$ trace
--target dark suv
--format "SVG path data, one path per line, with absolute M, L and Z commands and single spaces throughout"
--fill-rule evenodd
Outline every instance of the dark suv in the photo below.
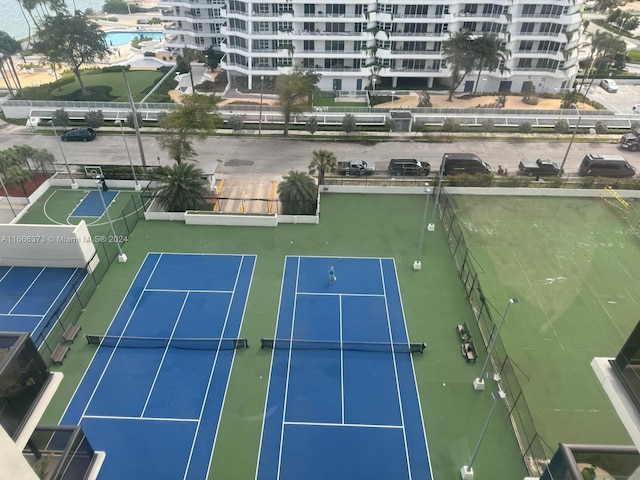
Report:
M 391 174 L 402 175 L 429 175 L 430 171 L 430 164 L 427 162 L 422 162 L 415 159 L 391 159 L 388 168 Z
M 81 141 L 85 142 L 94 140 L 96 136 L 95 130 L 91 128 L 74 128 L 65 132 L 61 136 L 62 141 Z

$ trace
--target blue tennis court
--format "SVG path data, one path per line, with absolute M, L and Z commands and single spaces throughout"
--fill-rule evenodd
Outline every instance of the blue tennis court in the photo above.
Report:
M 373 258 L 286 257 L 285 267 L 258 464 L 257 480 L 306 480 L 378 478 L 431 480 L 431 469 L 421 411 L 394 260 Z M 328 274 L 329 266 L 335 266 L 337 280 L 329 285 Z
M 55 316 L 61 313 L 68 299 L 68 295 L 73 287 L 77 287 L 86 275 L 86 270 L 78 268 L 15 267 L 0 266 L 0 331 L 17 332 L 30 332 L 32 338 L 37 346 L 41 345 L 54 323 Z
M 99 192 L 96 190 L 90 190 L 83 198 L 70 215 L 72 217 L 101 217 L 105 212 L 104 205 L 106 205 L 107 209 L 117 196 L 119 192 L 114 190 L 110 190 L 103 192 Z M 104 199 L 104 204 L 101 195 Z
M 255 263 L 255 256 L 239 255 L 178 254 L 149 253 L 143 263 L 107 332 L 115 341 L 109 345 L 101 344 L 65 412 L 60 424 L 81 424 L 95 449 L 106 451 L 106 459 L 98 477 L 102 480 L 177 479 L 206 479 L 235 350 L 226 349 L 222 339 L 238 338 Z M 203 339 L 219 339 L 208 346 Z

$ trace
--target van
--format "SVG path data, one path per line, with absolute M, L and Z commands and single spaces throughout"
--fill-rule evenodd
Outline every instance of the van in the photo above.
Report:
M 430 171 L 430 164 L 427 162 L 422 162 L 415 159 L 390 159 L 388 170 L 391 174 L 398 175 L 429 175 Z
M 613 155 L 587 154 L 583 159 L 578 170 L 579 175 L 584 176 L 591 176 L 615 178 L 628 177 L 634 176 L 636 172 L 635 168 L 627 162 L 623 156 Z
M 491 166 L 485 162 L 476 155 L 471 153 L 446 153 L 443 155 L 442 166 L 442 174 L 445 175 L 468 174 L 482 174 L 491 173 Z

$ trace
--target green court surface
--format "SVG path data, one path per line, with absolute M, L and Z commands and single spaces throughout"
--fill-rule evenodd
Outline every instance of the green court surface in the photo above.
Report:
M 211 464 L 209 479 L 253 480 L 255 476 L 272 352 L 258 348 L 260 338 L 274 335 L 285 255 L 394 257 L 396 264 L 410 340 L 429 343 L 424 354 L 415 354 L 413 358 L 433 470 L 433 479 L 440 480 L 459 478 L 461 467 L 468 463 L 492 404 L 489 384 L 486 392 L 474 392 L 471 381 L 480 373 L 484 352 L 477 364 L 466 363 L 459 352 L 460 341 L 455 329 L 461 321 L 474 322 L 446 240 L 438 222 L 436 232 L 427 234 L 422 257 L 422 272 L 411 269 L 417 253 L 425 197 L 409 195 L 345 195 L 327 194 L 322 197 L 321 225 L 284 225 L 274 228 L 188 226 L 180 222 L 140 221 L 124 247 L 128 263 L 113 263 L 80 319 L 83 333 L 100 334 L 106 330 L 147 252 L 191 252 L 256 254 L 257 259 L 241 334 L 248 339 L 251 348 L 238 351 L 233 366 Z M 499 404 L 474 465 L 477 478 L 520 479 L 527 475 L 504 404 Z M 43 422 L 58 422 L 96 349 L 78 338 L 61 369 L 65 375 L 61 388 L 46 413 Z
M 483 291 L 501 313 L 508 298 L 517 296 L 521 302 L 511 308 L 501 335 L 507 352 L 530 380 L 522 385 L 538 432 L 551 447 L 559 442 L 630 444 L 630 439 L 598 381 L 590 365 L 593 356 L 615 357 L 638 320 L 638 307 L 640 303 L 640 240 L 620 216 L 617 208 L 608 205 L 601 199 L 458 196 L 456 212 L 463 224 L 468 248 L 472 252 Z

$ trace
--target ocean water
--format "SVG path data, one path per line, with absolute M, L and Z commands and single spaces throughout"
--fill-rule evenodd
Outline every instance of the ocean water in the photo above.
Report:
M 3 12 L 0 16 L 0 30 L 5 31 L 18 40 L 25 39 L 28 35 L 28 28 L 18 0 L 0 0 L 0 8 Z M 67 7 L 71 12 L 77 9 L 83 11 L 88 8 L 91 8 L 97 12 L 101 11 L 104 4 L 104 0 L 66 0 Z M 32 23 L 31 19 L 26 11 L 23 11 L 31 25 Z M 36 11 L 33 11 L 34 17 L 38 18 Z M 35 29 L 32 24 L 31 29 L 32 35 Z

